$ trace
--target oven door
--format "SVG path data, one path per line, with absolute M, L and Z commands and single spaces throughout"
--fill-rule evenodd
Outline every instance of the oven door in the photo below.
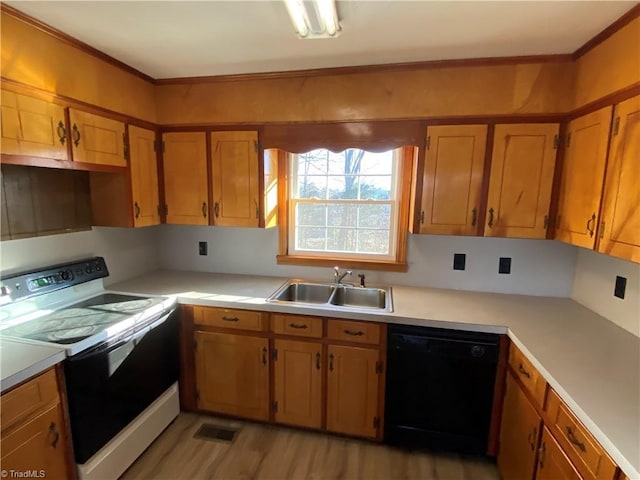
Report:
M 142 412 L 178 379 L 179 364 L 178 353 L 178 317 L 176 311 L 165 314 L 139 331 L 124 334 L 118 338 L 104 343 L 66 359 L 65 370 L 72 433 L 76 462 L 82 465 Z

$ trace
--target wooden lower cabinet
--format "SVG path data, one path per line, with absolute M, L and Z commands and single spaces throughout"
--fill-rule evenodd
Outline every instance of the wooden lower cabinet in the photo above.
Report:
M 309 427 L 310 428 L 320 428 L 322 424 L 322 377 L 323 373 L 322 344 L 318 342 L 311 342 L 276 339 L 274 343 L 274 420 L 279 423 Z
M 29 475 L 37 478 L 70 479 L 76 478 L 76 472 L 71 457 L 70 437 L 59 391 L 59 384 L 55 368 L 52 368 L 2 395 L 0 409 L 2 417 L 2 432 L 0 438 L 0 468 L 3 472 L 7 471 L 11 477 Z
M 328 431 L 358 436 L 376 438 L 379 423 L 378 402 L 379 377 L 381 365 L 379 358 L 379 350 L 375 349 L 333 345 L 328 345 L 327 399 L 327 423 L 326 427 Z
M 536 480 L 582 480 L 582 478 L 551 434 L 548 429 L 544 427 L 538 455 Z
M 198 409 L 260 420 L 269 420 L 269 346 L 266 338 L 228 333 L 216 333 L 197 331 L 193 334 L 195 338 L 196 400 Z
M 514 378 L 510 370 L 506 378 L 506 387 L 500 433 L 500 440 L 497 461 L 498 467 L 502 475 L 503 480 L 532 480 L 536 463 L 536 453 L 541 429 L 542 421 L 540 416 Z

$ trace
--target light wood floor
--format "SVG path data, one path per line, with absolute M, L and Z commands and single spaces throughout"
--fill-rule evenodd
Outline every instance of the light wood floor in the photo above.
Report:
M 388 480 L 401 479 L 442 480 L 500 480 L 495 464 L 487 460 L 449 455 L 411 452 L 363 441 L 281 427 L 234 421 L 189 413 L 181 413 L 167 429 L 125 473 L 121 480 L 154 479 L 271 479 L 275 480 L 338 479 Z M 203 422 L 240 428 L 233 442 L 229 443 L 193 438 L 193 435 Z

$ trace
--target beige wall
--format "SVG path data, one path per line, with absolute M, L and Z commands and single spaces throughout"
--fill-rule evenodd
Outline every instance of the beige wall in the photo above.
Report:
M 574 103 L 575 108 L 585 105 L 606 95 L 636 84 L 640 81 L 640 17 L 638 17 L 613 35 L 578 59 L 576 63 L 576 81 Z
M 2 77 L 13 80 L 60 95 L 69 97 L 151 122 L 156 122 L 156 109 L 153 84 L 104 61 L 2 12 L 1 19 L 1 54 L 0 61 Z

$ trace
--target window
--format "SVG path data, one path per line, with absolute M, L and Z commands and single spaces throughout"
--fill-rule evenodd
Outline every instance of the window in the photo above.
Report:
M 408 192 L 402 191 L 402 181 L 409 169 L 403 167 L 403 158 L 405 151 L 414 152 L 413 148 L 402 148 L 380 152 L 373 152 L 353 148 L 335 153 L 325 149 L 316 149 L 309 152 L 289 155 L 288 166 L 288 195 L 286 213 L 286 227 L 281 229 L 281 235 L 286 235 L 286 241 L 281 243 L 281 253 L 278 258 L 279 263 L 325 265 L 342 260 L 345 265 L 376 268 L 374 264 L 394 265 L 402 267 L 387 269 L 400 270 L 407 269 L 405 263 Z

